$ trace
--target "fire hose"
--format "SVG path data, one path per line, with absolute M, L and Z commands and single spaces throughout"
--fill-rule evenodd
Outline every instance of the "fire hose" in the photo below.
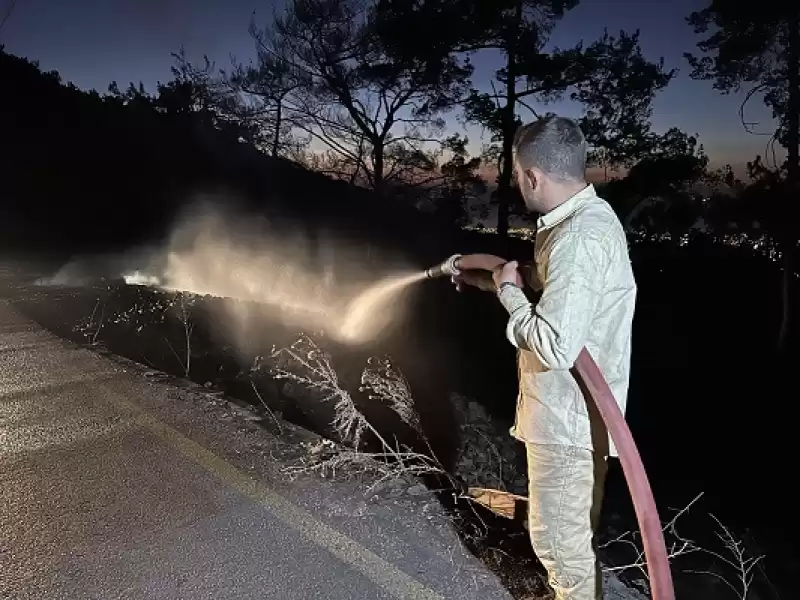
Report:
M 596 363 L 584 347 L 579 354 L 572 370 L 573 375 L 597 408 L 616 447 L 634 507 L 642 537 L 646 561 L 648 566 L 652 596 L 653 600 L 674 600 L 675 596 L 668 557 L 661 524 L 648 478 L 635 442 L 611 390 Z M 453 255 L 441 264 L 426 270 L 426 277 L 433 278 L 461 275 L 464 271 L 493 271 L 505 264 L 506 260 L 491 254 Z

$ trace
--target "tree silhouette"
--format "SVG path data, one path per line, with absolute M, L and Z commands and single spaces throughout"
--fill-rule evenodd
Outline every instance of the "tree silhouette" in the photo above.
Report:
M 444 222 L 461 226 L 467 225 L 473 217 L 484 217 L 484 207 L 480 197 L 488 191 L 485 181 L 477 172 L 482 162 L 480 157 L 470 157 L 467 150 L 468 138 L 455 134 L 445 139 L 444 144 L 450 155 L 449 159 L 441 165 L 442 183 L 431 191 L 431 200 L 436 216 Z
M 294 136 L 294 122 L 298 119 L 292 108 L 292 94 L 305 89 L 312 85 L 312 79 L 299 66 L 295 66 L 280 44 L 268 42 L 266 31 L 259 31 L 254 22 L 250 26 L 250 34 L 256 41 L 257 62 L 246 65 L 234 62 L 234 69 L 229 78 L 230 84 L 249 98 L 254 113 L 259 115 L 264 134 L 270 141 L 269 151 L 272 156 L 296 156 L 300 146 L 308 143 L 308 139 L 301 141 Z
M 656 136 L 648 142 L 651 146 L 647 154 L 632 166 L 626 178 L 646 194 L 654 195 L 667 194 L 697 183 L 705 173 L 709 159 L 695 136 L 691 136 L 676 128 L 671 128 L 661 136 Z
M 390 15 L 380 32 L 387 39 L 397 40 L 410 30 L 426 40 L 436 40 L 432 48 L 427 44 L 423 52 L 473 53 L 479 51 L 501 51 L 504 57 L 503 66 L 496 71 L 492 92 L 473 90 L 465 104 L 466 119 L 484 125 L 498 144 L 498 234 L 507 235 L 509 211 L 513 201 L 512 174 L 513 163 L 512 150 L 514 134 L 521 121 L 517 113 L 519 108 L 526 108 L 537 115 L 533 102 L 546 104 L 566 96 L 584 105 L 586 112 L 581 123 L 592 145 L 607 150 L 607 159 L 617 164 L 632 159 L 637 151 L 637 145 L 649 129 L 650 104 L 655 91 L 667 85 L 674 73 L 664 71 L 662 62 L 651 63 L 642 56 L 638 41 L 638 32 L 629 35 L 621 31 L 617 38 L 607 34 L 586 47 L 582 42 L 569 49 L 544 50 L 551 33 L 564 13 L 578 4 L 575 0 L 426 0 L 411 3 L 400 0 L 380 0 L 379 13 Z
M 452 106 L 466 85 L 471 68 L 449 56 L 441 56 L 434 60 L 409 59 L 395 52 L 375 34 L 373 8 L 363 0 L 290 0 L 283 15 L 266 28 L 250 27 L 260 57 L 258 65 L 242 71 L 246 88 L 258 93 L 274 89 L 279 90 L 282 115 L 341 159 L 340 168 L 382 195 L 396 182 L 413 183 L 420 173 L 430 172 L 437 166 L 427 146 L 428 142 L 436 145 L 445 125 L 439 114 Z
M 651 229 L 656 226 L 660 229 L 670 231 L 684 230 L 695 222 L 700 211 L 697 195 L 691 188 L 707 176 L 708 157 L 696 138 L 676 128 L 671 128 L 661 135 L 650 134 L 641 141 L 641 147 L 645 153 L 639 160 L 632 165 L 623 179 L 611 181 L 605 187 L 603 192 L 628 227 L 632 226 L 634 221 L 646 217 Z
M 207 56 L 203 56 L 203 66 L 199 67 L 188 60 L 182 47 L 179 52 L 171 54 L 175 62 L 171 68 L 173 79 L 165 84 L 158 83 L 155 107 L 165 111 L 169 114 L 191 116 L 192 120 L 207 130 L 214 129 L 234 140 L 242 140 L 257 147 L 263 147 L 266 141 L 264 128 L 260 111 L 243 101 L 235 88 L 231 86 L 224 71 L 218 71 Z
M 783 318 L 778 337 L 778 347 L 784 351 L 790 332 L 795 293 L 794 266 L 798 235 L 797 224 L 798 215 L 797 200 L 800 189 L 800 12 L 795 3 L 767 0 L 756 5 L 728 0 L 712 0 L 705 9 L 692 13 L 687 20 L 697 34 L 710 34 L 697 44 L 704 56 L 697 57 L 687 53 L 686 57 L 693 68 L 692 77 L 714 81 L 714 87 L 724 93 L 748 88 L 745 103 L 756 94 L 762 94 L 764 103 L 771 108 L 779 124 L 776 132 L 766 134 L 786 148 L 788 157 L 783 165 L 774 167 L 786 173 L 785 185 L 777 190 L 784 199 L 783 217 L 772 224 L 780 240 L 783 268 Z M 752 133 L 754 124 L 746 123 L 742 115 L 743 126 Z

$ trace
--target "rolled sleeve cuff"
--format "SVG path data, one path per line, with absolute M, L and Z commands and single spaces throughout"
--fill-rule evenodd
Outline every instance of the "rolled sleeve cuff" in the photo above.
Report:
M 510 315 L 517 311 L 517 310 L 530 304 L 529 300 L 521 288 L 514 286 L 504 286 L 502 290 L 498 293 L 498 299 Z

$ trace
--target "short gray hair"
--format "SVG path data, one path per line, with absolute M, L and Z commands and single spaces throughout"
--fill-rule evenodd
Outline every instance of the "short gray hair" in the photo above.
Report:
M 551 177 L 560 180 L 583 180 L 585 176 L 587 148 L 585 136 L 576 122 L 565 117 L 547 116 L 519 128 L 515 135 L 513 147 L 518 162 L 525 169 L 536 167 Z

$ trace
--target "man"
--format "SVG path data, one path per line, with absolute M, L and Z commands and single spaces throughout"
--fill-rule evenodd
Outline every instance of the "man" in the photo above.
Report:
M 608 382 L 623 413 L 627 396 L 631 349 L 631 333 L 636 290 L 623 227 L 609 205 L 597 196 L 593 187 L 585 181 L 587 143 L 577 123 L 562 117 L 546 117 L 519 129 L 514 142 L 515 178 L 527 208 L 538 214 L 533 276 L 523 279 L 542 294 L 534 305 L 522 290 L 523 280 L 516 262 L 509 262 L 492 275 L 498 298 L 509 314 L 507 337 L 518 350 L 519 390 L 515 423 L 511 433 L 526 444 L 529 475 L 529 532 L 534 550 L 547 570 L 558 600 L 594 600 L 602 597 L 602 580 L 595 553 L 594 532 L 597 528 L 606 474 L 606 457 L 617 453 L 594 406 L 587 405 L 587 400 L 570 371 L 581 349 L 586 347 Z

